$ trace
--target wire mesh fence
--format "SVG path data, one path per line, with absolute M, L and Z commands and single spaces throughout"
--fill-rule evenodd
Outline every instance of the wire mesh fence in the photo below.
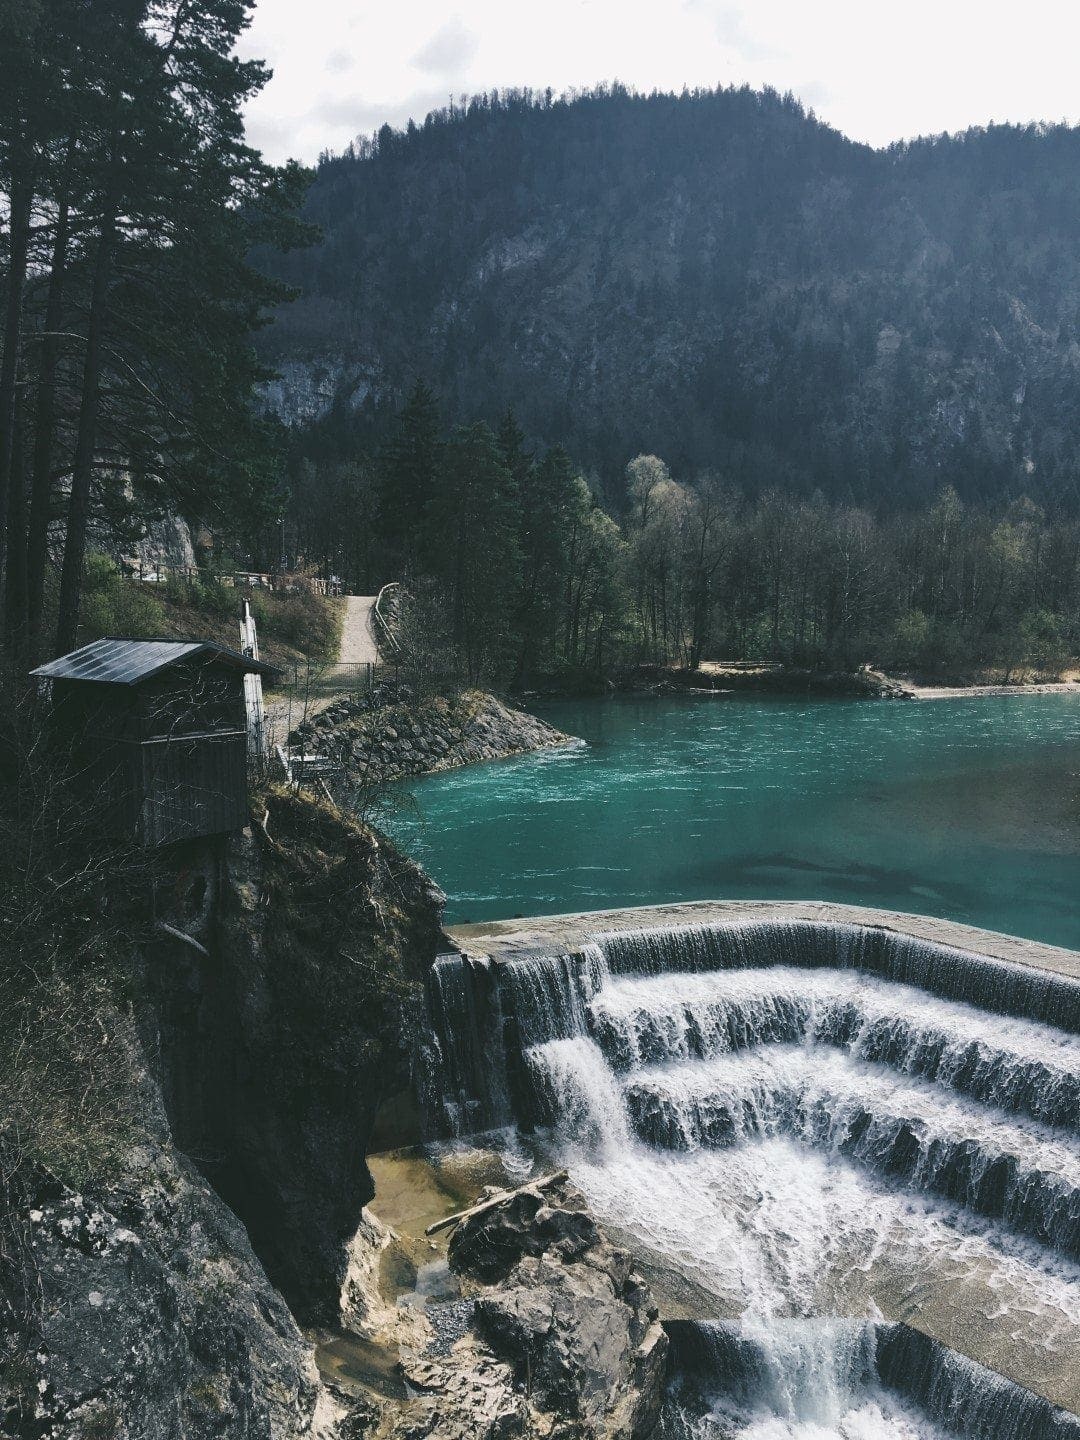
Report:
M 368 662 L 346 663 L 318 663 L 310 662 L 297 662 L 283 668 L 282 684 L 297 695 L 325 696 L 330 694 L 361 695 L 369 694 L 374 684 L 376 667 Z

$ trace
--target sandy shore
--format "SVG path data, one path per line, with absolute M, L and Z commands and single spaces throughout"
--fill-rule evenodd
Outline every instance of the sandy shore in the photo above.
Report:
M 907 675 L 894 675 L 867 665 L 862 673 L 881 688 L 882 693 L 905 699 L 920 700 L 968 698 L 1009 698 L 1023 696 L 1054 694 L 1080 694 L 1080 670 L 1071 668 L 1063 672 L 1059 680 L 1051 682 L 975 683 L 959 685 L 941 685 L 921 683 Z
M 1069 681 L 1038 684 L 1004 685 L 978 685 L 954 687 L 941 687 L 918 685 L 905 681 L 897 682 L 905 693 L 906 698 L 921 700 L 991 697 L 1008 698 L 1052 694 L 1072 694 L 1080 696 L 1080 684 Z

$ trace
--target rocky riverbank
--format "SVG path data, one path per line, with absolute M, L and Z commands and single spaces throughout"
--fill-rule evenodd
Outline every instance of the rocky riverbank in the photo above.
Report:
M 895 699 L 918 700 L 969 698 L 1006 698 L 1050 694 L 1080 694 L 1080 677 L 1074 675 L 1070 678 L 1055 680 L 1036 680 L 1023 676 L 1008 683 L 976 680 L 964 684 L 930 683 L 908 676 L 889 676 L 881 672 L 868 669 L 864 673 L 879 687 L 882 694 Z
M 902 699 L 907 698 L 902 685 L 889 677 L 864 667 L 855 670 L 823 671 L 788 665 L 724 664 L 717 662 L 703 662 L 697 670 L 675 669 L 658 672 L 658 683 L 664 683 L 671 689 L 703 690 L 720 693 Z
M 489 693 L 474 691 L 416 699 L 404 688 L 379 687 L 372 697 L 343 697 L 298 728 L 290 739 L 307 753 L 320 754 L 336 763 L 346 788 L 375 785 L 405 777 L 448 770 L 472 763 L 503 758 L 573 742 L 571 738 L 536 717 L 510 707 Z
M 565 1437 L 577 1440 L 645 1440 L 657 1423 L 663 1396 L 668 1342 L 651 1295 L 627 1251 L 614 1246 L 589 1215 L 582 1194 L 562 1175 L 532 1182 L 514 1191 L 482 1194 L 479 1206 L 458 1224 L 448 1245 L 449 1279 L 445 1297 L 418 1310 L 408 1295 L 390 1309 L 379 1292 L 378 1267 L 360 1264 L 368 1288 L 361 1310 L 375 1320 L 379 1339 L 407 1388 L 403 1395 L 387 1397 L 362 1385 L 335 1392 L 381 1440 L 486 1440 L 519 1435 Z M 368 1223 L 358 1239 L 369 1254 L 377 1231 Z
M 615 695 L 645 696 L 670 694 L 685 691 L 724 694 L 758 694 L 788 696 L 841 696 L 867 698 L 903 698 L 901 684 L 861 667 L 856 670 L 825 671 L 784 664 L 703 661 L 696 670 L 676 665 L 640 664 L 602 676 L 593 675 L 533 681 L 533 687 L 521 695 L 521 700 L 599 698 Z

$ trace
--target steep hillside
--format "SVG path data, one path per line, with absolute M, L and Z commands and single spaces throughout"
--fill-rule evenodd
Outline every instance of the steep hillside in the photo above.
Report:
M 1026 493 L 1040 501 L 1077 498 L 1077 409 L 1080 397 L 1080 132 L 1063 127 L 1000 127 L 876 152 L 847 140 L 787 98 L 744 90 L 640 98 L 617 90 L 564 101 L 517 96 L 479 101 L 321 162 L 306 211 L 324 230 L 321 244 L 274 261 L 274 268 L 303 293 L 262 342 L 282 377 L 270 387 L 271 402 L 290 423 L 318 418 L 348 434 L 373 430 L 419 372 L 437 389 L 453 419 L 494 418 L 511 402 L 531 439 L 561 443 L 611 485 L 632 454 L 655 450 L 681 474 L 717 467 L 753 489 L 772 483 L 847 497 L 922 497 L 949 480 L 963 493 Z
M 374 1188 L 365 1159 L 378 1111 L 410 1085 L 425 972 L 440 945 L 440 892 L 391 844 L 342 813 L 290 792 L 270 790 L 258 803 L 265 816 L 222 847 L 215 838 L 157 853 L 153 870 L 105 848 L 79 872 L 94 875 L 93 900 L 77 903 L 55 852 L 46 852 L 46 910 L 36 912 L 13 882 L 3 888 L 4 951 L 0 954 L 0 1435 L 17 1440 L 276 1440 L 355 1435 L 324 1391 L 299 1321 L 336 1323 L 351 1239 Z M 9 861 L 23 831 L 3 827 Z

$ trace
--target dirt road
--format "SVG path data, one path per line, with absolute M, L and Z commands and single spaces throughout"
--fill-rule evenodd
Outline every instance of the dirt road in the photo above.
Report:
M 343 665 L 366 664 L 377 664 L 379 657 L 375 633 L 374 607 L 377 596 L 343 596 L 345 606 L 338 663 Z

